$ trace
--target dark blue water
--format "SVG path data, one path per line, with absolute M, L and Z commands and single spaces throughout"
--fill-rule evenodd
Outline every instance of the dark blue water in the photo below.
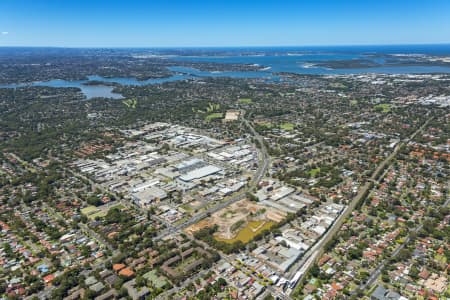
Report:
M 315 66 L 313 62 L 361 58 L 355 55 L 336 55 L 332 54 L 322 55 L 307 55 L 292 54 L 283 56 L 239 56 L 217 57 L 205 57 L 201 56 L 195 57 L 177 57 L 171 59 L 182 61 L 206 62 L 225 63 L 256 64 L 262 67 L 269 67 L 270 69 L 256 72 L 264 77 L 263 73 L 284 72 L 302 74 L 322 75 L 341 74 L 359 74 L 372 73 L 395 74 L 405 74 L 412 73 L 416 74 L 431 73 L 450 73 L 450 67 L 440 66 L 389 66 L 365 68 L 341 69 L 333 69 Z M 238 77 L 240 72 L 223 72 L 231 77 Z M 382 59 L 374 59 L 374 61 L 382 62 Z
M 185 49 L 183 55 L 175 55 L 179 49 L 147 49 L 151 53 L 155 53 L 173 61 L 196 62 L 207 62 L 227 64 L 248 64 L 260 66 L 259 71 L 223 71 L 209 72 L 186 67 L 169 67 L 175 74 L 169 77 L 140 81 L 135 78 L 106 78 L 95 75 L 87 77 L 91 80 L 138 86 L 207 77 L 254 78 L 269 82 L 275 82 L 282 81 L 282 77 L 274 74 L 280 72 L 318 75 L 375 73 L 396 74 L 450 73 L 450 67 L 444 66 L 417 65 L 411 66 L 392 66 L 386 65 L 378 67 L 345 69 L 333 69 L 315 66 L 313 62 L 360 59 L 371 60 L 380 64 L 384 64 L 385 60 L 384 54 L 414 54 L 446 56 L 450 57 L 450 45 L 397 45 L 393 46 L 353 46 L 331 47 L 287 47 L 269 48 L 265 47 L 255 48 L 219 48 Z M 28 86 L 71 87 L 80 88 L 87 98 L 102 97 L 118 99 L 123 98 L 120 94 L 113 92 L 114 87 L 102 85 L 95 86 L 89 85 L 84 85 L 88 80 L 77 81 L 51 80 L 51 81 L 2 85 L 0 88 L 14 88 Z M 199 53 L 195 56 L 186 55 L 189 51 Z
M 113 92 L 114 86 L 96 85 L 84 85 L 83 83 L 87 82 L 87 80 L 75 81 L 69 81 L 65 80 L 55 79 L 55 80 L 35 82 L 29 83 L 22 83 L 14 84 L 0 85 L 0 88 L 18 88 L 32 86 L 40 86 L 60 88 L 66 88 L 70 87 L 79 88 L 88 100 L 89 99 L 100 97 L 116 99 L 123 99 L 123 96 L 121 94 Z
M 373 53 L 384 54 L 418 54 L 441 55 L 450 55 L 450 44 L 415 44 L 410 45 L 371 45 L 349 46 L 302 46 L 274 47 L 211 47 L 178 49 L 180 48 L 165 48 L 143 49 L 159 54 L 169 53 L 172 55 L 176 55 L 182 50 L 186 56 L 189 51 L 195 51 L 200 53 L 204 53 L 205 56 L 212 56 L 209 54 L 220 53 L 227 53 L 227 56 L 233 56 L 233 53 L 237 55 L 244 54 L 244 55 L 253 53 L 262 54 L 273 53 L 282 54 L 295 52 L 305 54 L 314 54 L 357 55 Z
M 59 88 L 75 87 L 81 89 L 81 92 L 89 99 L 100 97 L 116 99 L 124 99 L 121 94 L 113 92 L 114 86 L 98 85 L 85 85 L 83 84 L 89 81 L 99 81 L 113 83 L 117 83 L 122 85 L 139 86 L 154 84 L 159 84 L 167 82 L 172 82 L 182 80 L 199 78 L 204 77 L 222 77 L 245 78 L 256 78 L 273 82 L 280 80 L 280 77 L 273 75 L 269 72 L 261 72 L 257 71 L 245 72 L 213 72 L 201 71 L 193 68 L 183 67 L 168 67 L 172 71 L 177 73 L 171 77 L 143 80 L 139 80 L 135 78 L 124 78 L 118 77 L 108 78 L 96 75 L 88 76 L 88 80 L 71 81 L 56 79 L 48 81 L 0 85 L 0 88 L 18 88 L 30 86 L 43 86 Z
M 275 81 L 280 79 L 280 77 L 272 74 L 272 72 L 266 71 L 215 71 L 211 72 L 207 71 L 201 71 L 197 69 L 188 67 L 182 67 L 176 66 L 178 67 L 168 67 L 171 71 L 179 73 L 190 78 L 203 77 L 220 77 L 243 78 L 254 78 L 265 79 L 271 81 Z
M 228 55 L 175 56 L 170 59 L 180 61 L 201 62 L 224 63 L 247 64 L 256 64 L 260 66 L 271 68 L 261 72 L 285 72 L 301 74 L 326 75 L 335 74 L 356 74 L 373 73 L 396 74 L 404 74 L 411 73 L 415 74 L 432 73 L 450 73 L 450 67 L 444 66 L 419 65 L 409 66 L 386 66 L 363 68 L 341 69 L 333 69 L 316 66 L 314 66 L 314 62 L 349 60 L 360 59 L 372 61 L 381 64 L 385 64 L 385 58 L 379 55 L 399 54 L 416 55 L 431 55 L 450 56 L 450 45 L 394 45 L 390 46 L 353 46 L 331 47 L 294 47 L 272 48 L 250 48 L 246 49 L 232 48 L 218 48 L 210 51 L 215 51 L 219 53 L 225 53 Z

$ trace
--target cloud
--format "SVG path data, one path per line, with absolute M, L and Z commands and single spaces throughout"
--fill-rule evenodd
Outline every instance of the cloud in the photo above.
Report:
M 3 31 L 2 33 L 1 31 L 1 35 L 7 35 L 10 33 L 6 31 Z

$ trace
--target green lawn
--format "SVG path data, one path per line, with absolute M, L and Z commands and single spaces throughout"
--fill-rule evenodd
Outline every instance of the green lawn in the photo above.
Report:
M 206 109 L 206 112 L 211 113 L 220 109 L 220 104 L 217 104 L 209 103 Z
M 185 257 L 174 269 L 177 273 L 182 274 L 186 272 L 186 267 L 191 264 L 200 259 L 197 255 L 190 255 L 189 257 Z
M 81 208 L 81 213 L 84 215 L 88 216 L 92 214 L 96 213 L 100 210 L 97 207 L 93 206 L 90 206 L 86 207 L 82 209 Z
M 309 177 L 314 177 L 319 173 L 321 169 L 319 168 L 314 168 L 316 169 L 312 169 L 308 171 L 308 174 L 311 176 Z
M 268 129 L 269 129 L 273 128 L 273 124 L 269 122 L 259 122 L 258 125 L 262 127 L 264 127 Z
M 353 291 L 357 289 L 358 287 L 355 283 L 351 282 L 348 286 L 348 289 L 349 291 Z
M 295 125 L 292 123 L 282 123 L 280 126 L 280 128 L 284 130 L 291 131 L 293 130 Z
M 386 103 L 382 103 L 384 104 L 378 104 L 374 106 L 374 109 L 378 111 L 380 111 L 384 113 L 387 113 L 391 111 L 391 105 Z
M 436 261 L 442 264 L 446 264 L 447 260 L 445 256 L 444 255 L 436 254 L 434 258 Z
M 252 99 L 248 98 L 240 98 L 238 101 L 239 103 L 244 104 L 251 104 L 253 103 Z
M 294 130 L 295 124 L 293 123 L 286 122 L 281 124 L 268 122 L 264 121 L 265 122 L 257 122 L 257 125 L 269 129 L 275 128 L 279 128 L 283 130 L 290 131 Z
M 403 237 L 401 238 L 400 238 L 394 241 L 398 244 L 403 244 L 405 240 L 405 238 Z
M 376 284 L 374 284 L 370 289 L 365 292 L 366 295 L 368 296 L 372 295 L 372 294 L 378 285 Z
M 105 217 L 110 208 L 117 208 L 121 210 L 125 207 L 124 206 L 120 204 L 115 204 L 117 205 L 112 205 L 108 210 L 104 209 L 101 209 L 102 207 L 89 206 L 85 208 L 81 209 L 81 213 L 86 216 L 91 220 L 95 220 L 97 217 L 101 218 Z
M 320 283 L 318 279 L 316 278 L 311 278 L 309 282 L 308 283 L 314 286 L 319 287 Z
M 166 281 L 165 277 L 161 276 L 158 275 L 156 269 L 153 270 L 143 275 L 144 278 L 150 281 L 153 286 L 157 288 L 163 288 L 167 283 L 167 279 Z
M 210 114 L 205 117 L 205 121 L 209 122 L 210 121 L 217 119 L 219 119 L 223 118 L 223 113 L 212 113 Z
M 128 108 L 132 108 L 135 109 L 137 104 L 137 100 L 135 99 L 125 99 L 127 100 L 123 100 L 122 103 L 126 105 Z
M 94 220 L 98 217 L 99 218 L 103 218 L 105 217 L 107 213 L 105 211 L 102 211 L 98 212 L 88 216 L 90 218 L 88 219 Z

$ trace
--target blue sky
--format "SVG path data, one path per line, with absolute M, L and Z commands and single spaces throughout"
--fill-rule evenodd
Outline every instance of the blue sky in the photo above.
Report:
M 450 0 L 445 0 L 298 0 L 289 1 L 201 0 L 149 0 L 145 1 L 129 0 L 116 1 L 112 0 L 0 0 L 0 46 L 51 46 L 74 47 L 121 47 L 196 46 L 293 46 L 318 45 L 395 44 L 450 43 Z

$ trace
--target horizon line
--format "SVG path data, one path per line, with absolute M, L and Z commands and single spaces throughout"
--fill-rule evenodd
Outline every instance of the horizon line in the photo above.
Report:
M 218 46 L 201 46 L 203 45 L 195 46 L 192 45 L 188 46 L 120 46 L 44 46 L 16 45 L 10 45 L 6 46 L 0 45 L 0 48 L 48 48 L 71 49 L 164 49 L 183 48 L 202 49 L 208 48 L 212 49 L 217 48 L 291 48 L 298 47 L 296 48 L 313 47 L 349 47 L 362 46 L 366 47 L 375 46 L 439 46 L 450 45 L 450 41 L 448 42 L 426 43 L 391 43 L 369 44 L 324 44 L 322 45 L 318 44 L 302 45 L 240 45 Z

